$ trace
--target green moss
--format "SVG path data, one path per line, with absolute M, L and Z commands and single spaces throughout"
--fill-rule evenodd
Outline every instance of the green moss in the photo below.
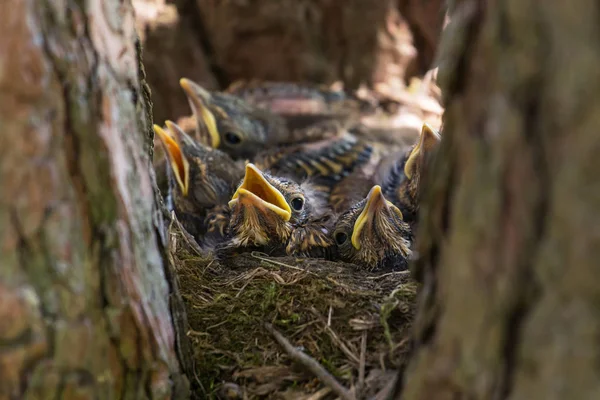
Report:
M 186 303 L 190 328 L 189 333 L 195 352 L 197 387 L 199 397 L 207 397 L 218 392 L 223 382 L 233 382 L 245 388 L 252 397 L 268 390 L 272 393 L 292 389 L 315 393 L 320 387 L 313 377 L 292 363 L 287 355 L 264 328 L 264 322 L 270 322 L 295 346 L 317 360 L 346 386 L 357 380 L 359 366 L 342 348 L 342 342 L 358 360 L 363 329 L 367 331 L 366 369 L 380 368 L 382 360 L 388 369 L 405 365 L 408 346 L 409 323 L 412 316 L 416 287 L 404 274 L 380 274 L 358 270 L 355 266 L 316 260 L 285 258 L 276 258 L 271 262 L 251 254 L 240 255 L 225 266 L 208 257 L 197 257 L 181 251 L 175 257 L 183 297 Z M 262 367 L 272 367 L 288 378 L 266 376 Z M 246 373 L 257 369 L 257 373 L 248 377 Z

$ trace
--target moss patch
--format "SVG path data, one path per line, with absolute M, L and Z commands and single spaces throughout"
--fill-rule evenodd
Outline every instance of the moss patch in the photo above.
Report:
M 301 258 L 272 258 L 256 253 L 240 255 L 224 264 L 190 249 L 178 235 L 172 234 L 171 245 L 183 297 L 187 308 L 189 327 L 188 333 L 194 352 L 196 376 L 192 378 L 198 398 L 301 398 L 319 392 L 318 398 L 336 398 L 310 373 L 294 363 L 263 326 L 268 321 L 295 346 L 318 361 L 346 387 L 355 387 L 360 399 L 375 394 L 390 378 L 390 371 L 402 369 L 405 365 L 410 344 L 408 337 L 414 306 L 416 286 L 405 273 L 369 273 L 353 265 Z M 359 384 L 362 337 L 366 339 L 364 386 Z

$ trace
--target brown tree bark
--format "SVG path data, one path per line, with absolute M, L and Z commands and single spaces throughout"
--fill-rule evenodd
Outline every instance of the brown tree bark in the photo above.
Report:
M 187 101 L 179 86 L 178 79 L 185 76 L 201 83 L 210 89 L 223 88 L 240 79 L 273 80 L 330 84 L 337 81 L 343 82 L 347 88 L 353 89 L 364 83 L 374 87 L 391 85 L 392 92 L 413 76 L 422 75 L 431 68 L 439 34 L 443 24 L 444 0 L 390 0 L 373 2 L 369 0 L 264 0 L 242 1 L 186 0 L 135 0 L 140 29 L 144 33 L 148 78 L 154 94 L 156 120 L 175 119 L 190 114 Z
M 191 114 L 188 101 L 179 84 L 179 80 L 184 77 L 194 80 L 209 90 L 218 89 L 219 85 L 214 75 L 203 45 L 200 34 L 196 28 L 196 17 L 194 13 L 195 9 L 189 10 L 189 1 L 178 10 L 175 5 L 166 3 L 167 0 L 133 0 L 136 11 L 136 22 L 144 48 L 144 64 L 147 74 L 148 83 L 153 91 L 154 115 L 156 121 L 161 124 L 167 119 L 175 120 L 179 117 Z
M 226 79 L 260 79 L 302 81 L 329 83 L 340 79 L 347 87 L 355 88 L 362 83 L 372 84 L 394 79 L 411 78 L 405 75 L 406 68 L 415 58 L 421 57 L 412 73 L 422 74 L 430 69 L 438 37 L 443 21 L 443 0 L 420 2 L 409 0 L 390 0 L 374 2 L 366 0 L 333 1 L 329 0 L 283 0 L 275 2 L 267 0 L 248 2 L 225 2 L 205 0 L 193 0 L 197 5 L 198 21 L 214 63 Z M 176 0 L 180 7 L 190 0 Z
M 444 2 L 440 0 L 397 0 L 397 7 L 399 12 L 409 25 L 412 38 L 412 42 L 417 51 L 416 57 L 412 60 L 411 64 L 407 67 L 406 78 L 422 75 L 427 71 L 432 68 L 444 22 L 446 9 Z
M 47 398 L 160 399 L 185 397 L 187 385 L 179 367 L 169 300 L 169 287 L 163 270 L 160 214 L 156 205 L 156 190 L 150 162 L 152 142 L 149 94 L 139 62 L 131 1 L 103 0 L 71 1 L 5 0 L 0 5 L 0 116 L 0 398 Z
M 401 398 L 408 399 L 600 399 L 600 370 L 597 365 L 600 351 L 600 284 L 600 179 L 600 141 L 597 130 L 600 125 L 600 34 L 598 2 L 586 0 L 540 2 L 532 0 L 481 1 L 465 0 L 458 3 L 443 42 L 444 62 L 439 75 L 448 100 L 443 141 L 430 170 L 428 188 L 425 193 L 417 250 L 421 257 L 415 269 L 423 283 L 417 327 L 417 347 Z

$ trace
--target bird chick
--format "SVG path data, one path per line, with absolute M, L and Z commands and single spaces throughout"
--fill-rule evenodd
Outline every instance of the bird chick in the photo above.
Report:
M 303 143 L 291 146 L 285 146 L 264 151 L 256 157 L 255 163 L 263 169 L 267 169 L 279 176 L 288 176 L 298 181 L 302 181 L 308 179 L 323 192 L 329 193 L 334 186 L 347 175 L 351 174 L 354 169 L 365 163 L 370 159 L 373 148 L 369 142 L 358 139 L 346 130 L 332 126 L 332 129 L 341 129 L 330 138 L 312 143 Z
M 328 231 L 316 236 L 323 239 L 321 243 L 311 235 L 292 235 L 297 228 L 305 229 L 312 219 L 323 216 L 325 208 L 325 201 L 319 192 L 313 190 L 309 184 L 299 184 L 290 179 L 279 177 L 275 177 L 258 169 L 253 163 L 247 164 L 244 178 L 229 202 L 230 216 L 228 231 L 229 240 L 220 249 L 225 251 L 232 250 L 259 249 L 268 253 L 277 255 L 285 252 L 291 238 L 300 237 L 296 240 L 315 240 L 315 245 L 325 246 L 325 242 L 331 242 L 328 238 Z M 292 246 L 289 250 L 293 253 L 296 247 Z M 311 246 L 307 245 L 300 248 L 304 250 Z
M 379 143 L 367 141 L 366 144 L 370 147 L 371 151 L 365 162 L 358 163 L 354 169 L 333 186 L 329 200 L 329 202 L 334 212 L 339 213 L 346 211 L 352 206 L 365 198 L 373 186 L 379 183 L 377 179 L 377 174 L 385 160 L 389 159 L 391 154 L 402 154 L 407 152 L 406 148 L 394 146 L 384 146 Z M 366 141 L 358 139 L 360 143 Z
M 197 138 L 205 144 L 229 154 L 233 159 L 249 159 L 268 146 L 284 141 L 288 131 L 283 118 L 267 111 L 250 105 L 234 95 L 220 92 L 210 92 L 189 79 L 183 78 L 179 82 L 187 97 L 197 123 Z
M 220 151 L 201 144 L 193 139 L 176 124 L 170 121 L 165 121 L 170 134 L 157 125 L 154 125 L 154 130 L 164 146 L 172 172 L 171 187 L 175 212 L 178 218 L 189 233 L 199 241 L 207 231 L 205 219 L 210 209 L 227 203 L 244 173 L 243 164 L 234 162 L 227 154 Z
M 419 202 L 420 187 L 423 170 L 433 150 L 437 148 L 441 138 L 438 132 L 428 124 L 424 123 L 417 143 L 413 146 L 409 152 L 399 152 L 391 155 L 379 165 L 375 181 L 382 186 L 384 195 L 394 204 L 399 207 L 404 216 L 405 220 L 412 226 L 416 224 Z
M 411 255 L 410 244 L 410 227 L 404 222 L 401 211 L 386 199 L 383 194 L 380 186 L 376 185 L 372 187 L 366 198 L 361 201 L 340 216 L 333 231 L 333 238 L 337 247 L 337 256 L 343 261 L 353 263 L 367 269 L 406 270 L 408 265 L 408 259 Z
M 155 171 L 157 185 L 162 195 L 166 198 L 169 194 L 169 182 L 171 174 L 168 156 L 167 156 L 159 135 L 155 135 L 154 142 L 153 166 Z M 196 121 L 194 117 L 183 117 L 177 120 L 176 124 L 188 134 L 194 137 L 196 130 Z M 163 126 L 162 130 L 168 130 L 167 126 Z
M 323 85 L 300 84 L 291 82 L 257 81 L 238 81 L 226 89 L 227 93 L 234 94 L 248 103 L 262 109 L 268 110 L 285 118 L 288 128 L 293 131 L 299 130 L 323 121 L 329 121 L 334 120 L 349 125 L 357 123 L 361 115 L 373 113 L 375 109 L 374 105 L 353 95 L 340 90 L 333 90 Z
M 203 143 L 226 152 L 236 159 L 251 159 L 259 152 L 265 149 L 278 146 L 320 141 L 335 136 L 339 130 L 336 126 L 344 127 L 356 124 L 344 116 L 347 112 L 339 113 L 330 107 L 328 103 L 339 104 L 333 100 L 336 96 L 332 94 L 325 96 L 315 89 L 298 87 L 294 84 L 280 83 L 272 83 L 264 87 L 243 87 L 227 92 L 210 92 L 188 79 L 182 78 L 179 83 L 187 96 L 196 122 L 196 138 Z M 321 98 L 325 105 L 314 105 L 315 95 Z

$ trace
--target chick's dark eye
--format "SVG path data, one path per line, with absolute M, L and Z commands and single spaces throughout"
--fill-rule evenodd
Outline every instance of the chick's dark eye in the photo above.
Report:
M 291 204 L 292 208 L 297 211 L 303 210 L 302 209 L 304 205 L 304 199 L 298 197 L 293 199 L 292 198 Z
M 347 240 L 347 234 L 343 232 L 337 232 L 335 235 L 335 240 L 338 245 L 343 245 Z
M 240 143 L 241 142 L 241 138 L 239 134 L 229 131 L 225 133 L 224 138 L 227 143 L 231 145 L 236 145 Z

